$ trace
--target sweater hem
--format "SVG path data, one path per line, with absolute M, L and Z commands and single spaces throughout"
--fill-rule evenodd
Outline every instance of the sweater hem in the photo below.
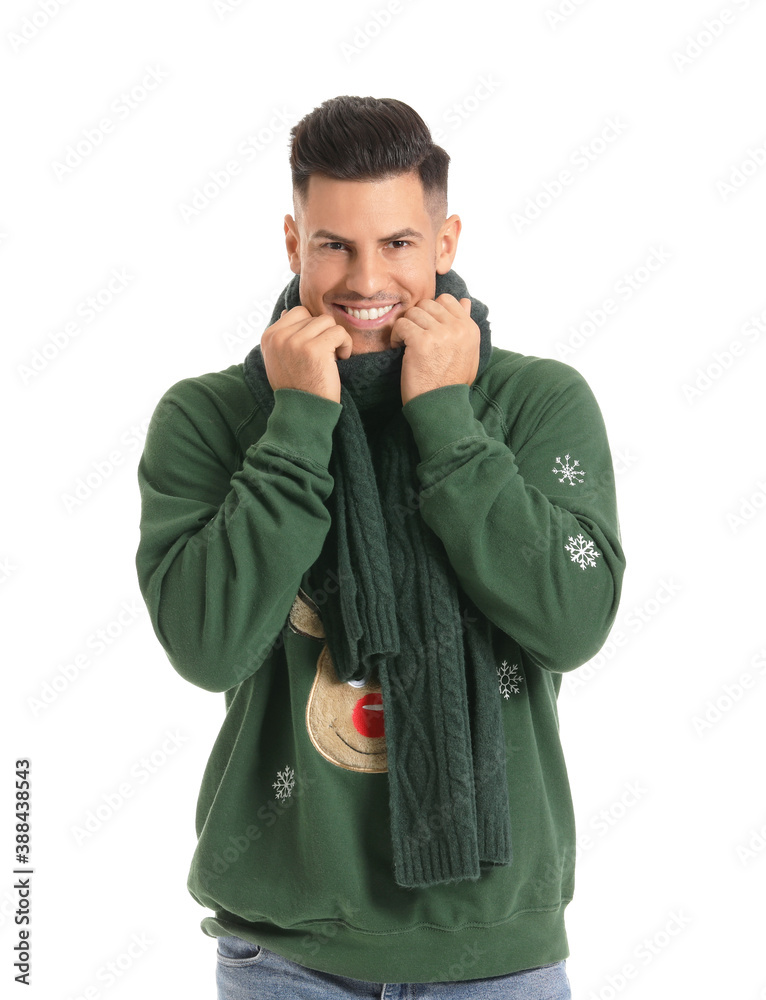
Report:
M 201 929 L 208 936 L 235 935 L 312 970 L 372 983 L 414 983 L 453 982 L 502 976 L 558 962 L 570 957 L 563 913 L 572 896 L 551 908 L 517 912 L 494 924 L 467 923 L 453 929 L 424 924 L 405 927 L 394 932 L 367 931 L 336 920 L 306 922 L 301 928 L 285 928 L 266 922 L 247 922 L 221 909 L 201 921 Z

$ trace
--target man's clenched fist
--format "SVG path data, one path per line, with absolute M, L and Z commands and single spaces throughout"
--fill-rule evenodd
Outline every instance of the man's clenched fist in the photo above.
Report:
M 296 388 L 340 403 L 341 385 L 337 362 L 338 358 L 346 359 L 351 356 L 353 345 L 351 336 L 328 315 L 312 316 L 304 306 L 300 305 L 288 310 L 283 310 L 279 320 L 265 330 L 261 339 L 261 348 L 268 379 L 273 390 L 280 388 Z
M 422 299 L 394 322 L 390 339 L 391 347 L 405 345 L 402 366 L 401 386 L 403 406 L 416 396 L 441 386 L 453 384 L 472 384 L 477 376 L 480 358 L 481 330 L 471 316 L 471 299 L 466 297 L 459 300 L 447 292 L 434 300 Z

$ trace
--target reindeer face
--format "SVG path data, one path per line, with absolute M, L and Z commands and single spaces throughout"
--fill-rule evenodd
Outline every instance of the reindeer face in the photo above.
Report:
M 317 671 L 307 704 L 306 715 L 307 730 L 312 743 L 321 755 L 330 762 L 345 769 L 378 773 L 387 772 L 387 762 L 381 686 L 376 680 L 363 684 L 342 682 L 337 677 L 328 646 L 324 642 L 317 661 Z M 289 615 L 288 623 L 294 632 L 320 639 L 326 638 L 316 604 L 300 589 Z

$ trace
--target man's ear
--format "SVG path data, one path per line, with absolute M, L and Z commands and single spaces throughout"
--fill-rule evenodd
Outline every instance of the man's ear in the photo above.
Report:
M 294 274 L 301 274 L 300 244 L 300 237 L 297 224 L 293 217 L 288 214 L 284 218 L 284 223 L 285 241 L 290 268 Z
M 440 227 L 436 240 L 436 272 L 440 274 L 446 274 L 451 268 L 455 257 L 462 224 L 458 215 L 452 214 Z

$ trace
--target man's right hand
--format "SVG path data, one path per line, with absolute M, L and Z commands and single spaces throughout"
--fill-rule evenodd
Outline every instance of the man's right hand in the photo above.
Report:
M 341 385 L 336 359 L 351 357 L 353 346 L 351 335 L 328 315 L 312 316 L 306 307 L 300 305 L 289 310 L 283 310 L 279 320 L 265 330 L 260 343 L 267 375 L 272 389 L 293 388 L 309 392 L 340 403 Z

